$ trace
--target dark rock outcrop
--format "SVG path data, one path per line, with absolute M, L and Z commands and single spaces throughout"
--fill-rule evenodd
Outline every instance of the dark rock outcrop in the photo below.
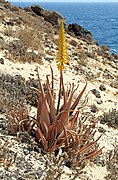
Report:
M 78 37 L 82 37 L 86 38 L 90 40 L 93 40 L 92 33 L 89 31 L 85 29 L 79 25 L 75 23 L 73 24 L 69 24 L 68 29 L 68 31 L 71 35 L 71 33 Z
M 5 3 L 5 0 L 0 0 L 0 3 Z
M 40 16 L 44 15 L 43 14 L 44 9 L 38 5 L 32 5 L 31 8 L 34 13 Z
M 54 26 L 58 26 L 61 19 L 63 19 L 65 18 L 58 13 L 54 11 L 49 11 L 45 10 L 39 6 L 38 5 L 34 5 L 32 6 L 31 7 L 32 11 L 37 15 L 44 17 L 45 20 L 49 22 Z

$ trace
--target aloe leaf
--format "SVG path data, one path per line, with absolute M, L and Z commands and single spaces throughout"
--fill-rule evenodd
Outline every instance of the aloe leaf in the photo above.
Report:
M 68 135 L 69 133 L 68 137 L 69 141 L 71 138 L 71 140 L 68 145 L 69 146 L 64 146 L 66 147 L 62 148 L 69 152 L 70 151 L 71 151 L 72 148 L 75 142 L 75 140 L 71 132 L 67 130 Z M 62 139 L 64 144 L 65 141 L 65 137 L 61 138 L 59 138 L 58 142 L 59 140 L 62 141 Z M 69 148 L 70 150 L 68 150 Z
M 46 101 L 44 92 L 41 82 L 40 77 L 38 72 L 38 68 L 35 70 L 37 70 L 38 78 L 40 89 L 40 93 L 41 91 L 40 95 L 41 97 L 39 98 L 42 98 L 42 104 L 44 105 L 46 113 L 47 111 L 48 113 L 48 109 Z M 38 115 L 41 116 L 42 113 L 42 107 L 41 110 L 40 114 L 41 112 L 41 114 Z M 49 122 L 46 123 L 50 124 L 50 120 Z M 39 106 L 39 108 L 40 108 L 40 107 Z
M 10 126 L 10 130 L 12 135 L 16 134 L 15 133 L 14 125 L 11 121 L 11 119 L 8 114 L 8 113 L 7 111 L 7 115 L 6 115 Z
M 70 85 L 69 83 L 70 87 L 69 89 L 67 85 L 66 97 L 68 98 L 70 94 L 71 90 L 71 83 Z
M 40 124 L 42 132 L 45 132 L 45 129 L 44 122 L 49 128 L 50 124 L 50 120 L 48 112 L 44 102 L 43 100 L 42 105 L 42 106 L 40 118 Z
M 56 123 L 56 119 L 55 119 L 52 124 L 48 127 L 48 139 L 49 143 L 54 136 L 55 133 L 57 137 L 57 134 Z
M 75 124 L 77 121 L 79 114 L 80 111 L 78 110 L 74 115 L 71 120 L 69 124 L 67 126 L 68 131 L 69 130 L 73 129 Z
M 50 141 L 47 141 L 50 143 L 48 145 L 49 149 L 55 148 L 55 146 L 57 142 L 57 128 L 55 128 L 57 127 L 53 128 L 53 134 L 52 132 Z
M 62 139 L 57 139 L 56 148 L 56 149 L 60 149 L 58 148 L 61 147 L 64 143 L 65 145 L 65 138 L 60 138 Z
M 63 119 L 60 118 L 57 122 L 56 126 L 57 128 L 57 135 L 59 135 L 63 130 Z M 64 114 L 63 117 L 64 119 Z M 66 114 L 65 117 L 66 119 Z
M 62 123 L 63 125 L 63 129 L 64 135 L 63 135 L 65 139 L 65 146 L 66 146 L 70 145 L 68 143 L 67 131 L 65 125 L 64 127 L 64 123 Z
M 85 152 L 91 148 L 91 147 L 96 145 L 98 140 L 102 137 L 100 135 L 95 142 L 94 140 L 93 142 L 89 143 L 80 149 L 79 153 L 80 151 L 80 155 L 81 154 Z
M 75 141 L 72 147 L 72 150 L 76 150 L 76 152 L 79 145 L 80 141 L 79 140 L 79 136 L 77 134 L 75 137 Z
M 57 128 L 58 134 L 62 131 L 63 125 L 62 124 L 63 122 L 65 126 L 67 126 L 69 119 L 70 108 L 73 96 L 77 88 L 76 89 L 73 89 L 73 90 L 66 105 L 64 109 L 61 113 L 61 115 L 57 116 L 58 123 L 58 127 Z M 73 87 L 74 88 L 74 84 Z
M 52 128 L 52 131 L 50 133 L 50 142 L 51 140 L 52 139 L 57 138 L 57 128 L 55 124 Z
M 36 132 L 36 139 L 39 141 L 41 139 L 43 149 L 45 150 L 43 151 L 47 151 L 48 147 L 47 141 L 46 140 L 44 136 L 39 127 L 37 127 Z
M 42 95 L 40 93 L 39 97 L 37 109 L 37 120 L 40 124 L 40 118 L 42 106 Z
M 48 145 L 49 150 L 50 149 L 55 148 L 57 141 L 56 137 L 55 139 L 54 137 Z
M 57 105 L 57 109 L 56 116 L 58 114 L 60 105 L 61 93 L 62 82 L 61 77 L 61 73 L 60 75 L 60 79 L 59 92 Z
M 67 99 L 65 89 L 63 79 L 63 74 L 61 70 L 60 74 L 61 72 L 61 79 L 62 85 L 62 89 L 64 100 L 64 105 L 65 107 L 67 103 Z
M 65 107 L 65 110 L 69 110 L 70 111 L 71 104 L 73 96 L 78 87 L 78 85 L 74 90 L 74 83 L 72 87 L 72 92 L 71 93 L 68 101 Z
M 56 149 L 57 139 L 55 139 L 52 146 L 48 148 L 48 152 L 50 152 L 50 153 L 55 151 Z
M 54 121 L 55 117 L 55 110 L 53 97 L 51 93 L 49 82 L 48 76 L 47 78 L 47 87 L 48 95 L 49 103 L 50 113 L 49 111 L 50 115 L 50 119 L 51 123 Z
M 90 134 L 90 133 L 93 129 L 95 127 L 95 123 L 94 123 L 91 125 L 86 129 L 84 134 L 87 135 L 85 134 Z
M 97 155 L 103 151 L 101 150 L 105 147 L 103 147 L 98 150 L 95 149 L 95 150 L 86 155 L 86 159 L 90 160 L 91 159 Z
M 45 137 L 47 141 L 48 139 L 49 130 L 48 127 L 44 121 L 42 123 L 44 124 L 45 130 Z
M 53 98 L 54 96 L 54 79 L 53 70 L 51 66 L 50 65 L 51 73 L 52 83 L 51 92 Z
M 87 81 L 83 89 L 76 99 L 71 107 L 70 115 L 71 114 L 72 114 L 74 109 L 75 109 L 79 102 L 83 94 L 86 89 L 87 85 Z

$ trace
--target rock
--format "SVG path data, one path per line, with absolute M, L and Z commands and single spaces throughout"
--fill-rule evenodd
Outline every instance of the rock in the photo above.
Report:
M 97 106 L 94 104 L 90 107 L 91 111 L 91 112 L 96 113 L 98 110 Z
M 102 104 L 104 102 L 100 99 L 97 99 L 97 104 Z
M 38 15 L 42 16 L 44 9 L 38 5 L 32 5 L 31 7 L 32 11 Z
M 92 92 L 96 97 L 97 98 L 101 98 L 100 92 L 98 90 L 94 89 L 90 91 L 92 91 Z
M 98 131 L 101 133 L 105 133 L 107 131 L 102 127 L 98 127 Z
M 49 11 L 45 10 L 39 6 L 38 5 L 34 5 L 32 6 L 31 7 L 32 11 L 37 15 L 44 17 L 44 19 L 50 23 L 54 26 L 58 26 L 60 21 L 61 20 L 65 18 L 58 13 L 54 11 Z
M 10 26 L 14 26 L 14 22 L 11 20 L 7 21 L 6 20 L 6 25 Z
M 105 45 L 103 45 L 101 46 L 102 50 L 106 52 L 107 51 L 109 51 L 109 47 Z
M 115 58 L 114 59 L 118 60 L 118 54 L 111 53 L 113 54 L 111 55 Z
M 90 31 L 86 30 L 82 27 L 79 25 L 75 23 L 73 24 L 69 24 L 68 28 L 68 32 L 74 33 L 75 37 L 76 36 L 87 38 L 91 40 L 94 39 L 92 37 L 92 33 Z
M 118 81 L 115 81 L 111 82 L 110 86 L 114 88 L 118 88 Z
M 78 41 L 72 40 L 71 39 L 70 44 L 75 47 L 76 47 L 78 43 L 76 42 Z
M 52 57 L 46 57 L 45 60 L 49 62 L 51 62 L 55 59 Z
M 0 11 L 4 11 L 4 10 L 0 5 Z
M 89 71 L 85 71 L 84 73 L 89 81 L 90 80 L 91 80 L 95 78 L 95 77 L 92 71 L 90 69 Z
M 0 58 L 0 64 L 4 64 L 4 59 L 2 58 Z
M 105 91 L 106 89 L 105 85 L 101 84 L 99 87 L 99 88 L 101 91 Z
M 32 12 L 32 11 L 31 7 L 24 7 L 24 10 L 27 12 Z

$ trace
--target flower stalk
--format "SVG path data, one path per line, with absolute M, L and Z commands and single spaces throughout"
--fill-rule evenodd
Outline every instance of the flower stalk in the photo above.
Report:
M 64 91 L 63 86 L 63 74 L 62 72 L 65 67 L 65 64 L 67 64 L 67 51 L 66 42 L 66 38 L 64 24 L 65 24 L 63 19 L 60 23 L 59 32 L 59 38 L 58 47 L 57 60 L 58 68 L 60 71 L 60 82 L 59 93 L 57 107 L 57 114 L 58 114 L 60 103 L 60 99 L 62 88 Z
M 58 47 L 58 51 L 57 58 L 58 68 L 60 71 L 61 73 L 65 67 L 65 64 L 67 64 L 67 57 L 66 42 L 66 38 L 64 26 L 64 21 L 63 19 L 60 23 L 59 32 L 59 38 Z

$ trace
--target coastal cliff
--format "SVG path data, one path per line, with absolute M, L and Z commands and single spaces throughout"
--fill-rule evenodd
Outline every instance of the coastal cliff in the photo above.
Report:
M 66 83 L 74 82 L 75 84 L 80 83 L 80 90 L 86 80 L 88 84 L 86 93 L 90 92 L 88 96 L 88 102 L 82 113 L 82 117 L 86 118 L 91 117 L 90 122 L 94 121 L 97 123 L 96 130 L 98 134 L 102 136 L 99 142 L 101 147 L 105 146 L 102 155 L 91 162 L 94 167 L 89 164 L 80 175 L 80 169 L 76 167 L 76 172 L 74 172 L 74 167 L 65 166 L 55 159 L 54 154 L 42 156 L 40 148 L 34 140 L 26 133 L 15 136 L 11 136 L 6 124 L 6 119 L 5 114 L 8 109 L 15 109 L 18 105 L 31 107 L 33 114 L 36 110 L 38 93 L 34 90 L 38 87 L 37 75 L 35 70 L 37 65 L 39 70 L 42 82 L 45 88 L 45 76 L 50 74 L 50 64 L 52 67 L 55 75 L 56 85 L 56 89 L 58 84 L 59 75 L 56 62 L 58 45 L 58 32 L 60 20 L 65 18 L 58 13 L 45 10 L 39 6 L 33 5 L 24 9 L 14 6 L 8 2 L 0 0 L 0 178 L 7 179 L 46 179 L 46 172 L 51 179 L 51 171 L 53 172 L 55 167 L 55 173 L 58 174 L 61 179 L 71 179 L 75 177 L 79 179 L 84 179 L 97 180 L 98 172 L 101 174 L 101 179 L 117 179 L 118 175 L 117 167 L 118 163 L 117 157 L 118 139 L 117 131 L 118 127 L 118 77 L 117 73 L 118 69 L 118 55 L 110 53 L 109 48 L 105 45 L 99 46 L 97 42 L 93 39 L 92 33 L 77 24 L 65 24 L 66 32 L 68 59 L 68 63 L 66 68 L 64 71 L 64 78 Z M 14 156 L 14 162 L 10 164 L 13 158 Z M 7 160 L 6 157 L 10 154 Z M 52 162 L 52 168 L 50 165 Z M 48 168 L 46 170 L 46 164 Z

